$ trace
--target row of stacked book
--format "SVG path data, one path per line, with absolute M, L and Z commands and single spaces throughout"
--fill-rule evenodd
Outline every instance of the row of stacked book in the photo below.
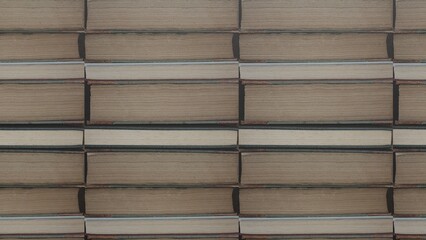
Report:
M 425 74 L 426 42 L 421 31 L 426 29 L 426 3 L 418 0 L 136 0 L 0 0 L 0 100 L 0 148 L 0 234 L 0 238 L 77 239 L 260 239 L 269 238 L 292 239 L 372 239 L 425 238 L 426 216 L 425 163 L 426 130 L 421 127 L 426 117 Z

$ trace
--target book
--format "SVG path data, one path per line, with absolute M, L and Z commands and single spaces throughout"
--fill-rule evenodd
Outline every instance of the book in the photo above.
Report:
M 353 185 L 357 186 L 364 185 L 391 185 L 393 181 L 393 156 L 391 152 L 346 151 L 255 151 L 251 152 L 247 151 L 243 151 L 241 155 L 241 185 L 276 185 L 298 186 L 302 185 L 309 186 L 332 186 Z
M 331 0 L 320 1 L 306 0 L 244 0 L 242 3 L 242 16 L 241 29 L 246 31 L 253 30 L 266 30 L 270 31 L 277 30 L 300 31 L 356 31 L 362 30 L 366 31 L 370 30 L 392 30 L 393 22 L 393 4 L 392 0 L 351 1 Z
M 2 114 L 0 117 L 0 123 L 58 123 L 67 122 L 82 123 L 84 120 L 84 84 L 81 80 L 80 82 L 59 82 L 15 83 L 0 83 L 0 110 Z
M 242 61 L 285 61 L 289 62 L 294 61 L 313 61 L 360 60 L 384 60 L 390 58 L 387 48 L 387 43 L 389 35 L 385 33 L 260 33 L 250 34 L 244 33 L 240 35 L 240 57 Z
M 395 232 L 396 235 L 405 236 L 408 238 L 409 235 L 413 235 L 419 237 L 423 237 L 420 235 L 426 235 L 426 219 L 424 218 L 395 218 L 394 220 Z
M 396 33 L 394 36 L 394 57 L 395 61 L 407 62 L 408 61 L 414 61 L 412 62 L 422 61 L 426 59 L 426 34 L 422 34 L 408 33 L 400 34 Z
M 186 80 L 203 80 L 238 79 L 239 75 L 238 62 L 234 61 L 221 62 L 174 62 L 152 63 L 88 63 L 85 65 L 86 73 L 86 78 L 92 81 L 97 80 L 113 80 L 117 81 L 128 80 Z
M 308 62 L 306 63 L 240 63 L 240 69 L 241 79 L 246 81 L 251 80 L 259 81 L 266 80 L 301 80 L 305 81 L 316 80 L 369 80 L 373 79 L 380 80 L 393 79 L 393 69 L 392 62 Z
M 140 30 L 151 31 L 159 31 L 172 30 L 176 31 L 215 30 L 237 30 L 239 18 L 239 4 L 238 0 L 219 0 L 215 1 L 203 0 L 163 0 L 159 1 L 141 0 L 89 0 L 87 7 L 88 8 L 87 27 L 88 31 L 109 30 L 117 30 L 136 31 Z
M 84 185 L 85 167 L 84 152 L 46 151 L 0 151 L 0 185 L 5 186 L 38 186 L 45 185 L 43 186 L 76 185 Z
M 403 215 L 408 216 L 420 216 L 426 214 L 426 207 L 424 203 L 426 200 L 426 188 L 394 188 L 394 214 L 399 216 Z
M 24 80 L 28 81 L 37 80 L 58 80 L 62 79 L 67 80 L 80 80 L 84 79 L 84 62 L 78 61 L 72 61 L 68 62 L 6 62 L 0 63 L 0 80 L 4 80 L 8 81 L 15 80 L 19 81 Z
M 241 188 L 239 197 L 240 201 L 240 212 L 241 216 L 295 216 L 336 215 L 389 214 L 391 209 L 388 209 L 388 188 L 287 188 L 279 188 L 272 187 L 268 188 Z
M 397 81 L 406 80 L 426 80 L 426 64 L 422 63 L 395 63 L 394 66 L 395 78 Z
M 304 128 L 300 129 L 292 128 L 260 128 L 246 127 L 239 129 L 239 145 L 242 147 L 260 147 L 264 148 L 283 147 L 326 148 L 389 148 L 392 143 L 392 131 L 389 129 L 376 129 L 372 128 L 368 129 L 352 128 L 353 129 L 335 128 Z
M 202 216 L 204 217 L 160 217 L 138 218 L 86 218 L 86 233 L 90 235 L 161 235 L 170 235 L 193 234 L 197 235 L 206 234 L 238 234 L 239 230 L 238 223 L 238 217 L 234 216 L 218 216 L 208 217 Z
M 395 29 L 398 31 L 426 30 L 426 17 L 424 14 L 426 7 L 426 3 L 421 0 L 398 0 L 395 5 L 396 9 L 396 14 Z
M 0 129 L 0 148 L 47 148 L 45 147 L 54 148 L 80 148 L 83 144 L 83 130 L 75 129 L 58 129 L 52 128 L 48 129 L 34 128 L 10 128 L 6 129 Z
M 235 214 L 235 210 L 233 206 L 233 188 L 172 188 L 168 187 L 166 188 L 87 188 L 85 194 L 86 214 L 90 216 L 97 215 L 103 216 L 107 215 L 128 216 L 142 216 L 179 215 L 204 215 Z
M 426 122 L 426 84 L 408 84 L 400 83 L 398 86 L 398 123 L 417 124 L 421 124 Z
M 0 217 L 0 234 L 5 235 L 46 235 L 50 234 L 63 235 L 83 235 L 85 230 L 84 229 L 84 218 L 81 216 L 60 216 L 38 217 L 30 217 Z
M 396 166 L 395 179 L 395 185 L 426 185 L 426 152 L 397 152 L 395 155 Z
M 64 60 L 74 60 L 83 58 L 79 53 L 79 48 L 82 44 L 79 44 L 79 33 L 5 33 L 0 35 L 0 61 L 17 61 Z
M 418 128 L 397 128 L 393 129 L 393 145 L 397 147 L 422 147 L 426 145 L 426 129 Z
M 137 152 L 121 151 L 96 152 L 90 151 L 87 154 L 87 185 L 149 185 L 153 186 L 161 185 L 165 186 L 176 185 L 237 185 L 239 174 L 239 157 L 237 152 L 197 151 L 141 151 Z
M 180 83 L 179 82 L 159 84 L 160 83 L 147 84 L 91 84 L 90 89 L 91 98 L 90 101 L 90 124 L 103 123 L 138 123 L 143 122 L 147 123 L 158 122 L 162 123 L 191 122 L 238 122 L 239 114 L 239 87 L 238 82 L 210 83 Z
M 77 188 L 0 188 L 0 215 L 51 215 L 80 214 L 81 210 L 79 204 L 79 192 L 85 190 Z
M 2 13 L 0 17 L 0 29 L 4 31 L 14 31 L 29 30 L 34 31 L 41 30 L 45 31 L 62 30 L 73 30 L 75 31 L 84 29 L 85 9 L 84 4 L 84 0 L 40 0 L 36 2 L 29 0 L 13 1 L 15 0 L 0 0 L 0 6 L 2 9 Z
M 189 148 L 193 147 L 197 148 L 201 148 L 205 147 L 210 148 L 234 148 L 237 144 L 237 139 L 238 131 L 231 129 L 209 129 L 205 128 L 201 129 L 180 129 L 172 128 L 150 129 L 143 129 L 97 128 L 85 129 L 85 145 L 89 147 L 139 147 L 184 148 Z
M 249 236 L 250 235 L 301 235 L 344 234 L 352 235 L 357 234 L 373 235 L 380 234 L 393 234 L 393 222 L 391 216 L 369 216 L 367 217 L 308 217 L 278 218 L 240 218 L 240 224 L 241 234 Z
M 319 123 L 372 122 L 376 121 L 381 122 L 392 122 L 393 118 L 393 86 L 392 82 L 382 83 L 337 83 L 333 84 L 329 83 L 287 83 L 285 82 L 272 84 L 268 83 L 254 83 L 246 82 L 244 85 L 244 123 L 303 123 L 307 122 Z
M 234 35 L 231 33 L 187 33 L 183 34 L 175 33 L 117 33 L 113 34 L 86 34 L 86 58 L 89 62 L 94 61 L 108 62 L 121 61 L 188 61 L 195 60 L 199 61 L 206 60 L 230 60 L 235 59 L 233 48 L 233 41 Z

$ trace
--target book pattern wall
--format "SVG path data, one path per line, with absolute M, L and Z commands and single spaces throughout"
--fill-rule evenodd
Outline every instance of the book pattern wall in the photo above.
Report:
M 61 240 L 104 239 L 249 239 L 421 239 L 426 237 L 426 154 L 424 150 L 426 143 L 426 63 L 426 2 L 419 0 L 108 0 L 0 0 L 0 239 L 42 239 Z

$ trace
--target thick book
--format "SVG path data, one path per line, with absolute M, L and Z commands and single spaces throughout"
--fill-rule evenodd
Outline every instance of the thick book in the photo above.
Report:
M 401 82 L 397 85 L 398 87 L 398 120 L 397 118 L 399 124 L 422 124 L 426 122 L 426 82 L 417 84 L 411 83 L 405 83 Z
M 103 123 L 112 123 L 116 124 L 125 123 L 193 123 L 198 122 L 203 123 L 232 122 L 237 123 L 239 118 L 239 86 L 237 81 L 229 82 L 180 83 L 179 82 L 167 83 L 158 83 L 98 84 L 95 83 L 90 85 L 90 124 Z
M 420 62 L 426 60 L 426 34 L 420 33 L 398 33 L 394 35 L 394 61 L 408 62 L 406 61 Z
M 87 154 L 87 185 L 130 185 L 134 186 L 139 185 L 163 186 L 178 185 L 237 185 L 239 174 L 239 156 L 237 152 L 197 151 L 137 151 L 131 152 L 127 151 L 115 151 L 97 152 L 89 151 Z
M 400 82 L 404 82 L 406 80 L 411 80 L 415 81 L 420 80 L 426 80 L 426 64 L 424 63 L 395 63 L 394 65 L 395 79 Z
M 240 59 L 243 61 L 319 61 L 351 60 L 383 60 L 391 58 L 388 46 L 391 46 L 389 34 L 383 33 L 257 33 L 253 34 L 244 33 L 240 35 Z
M 83 203 L 80 203 L 79 196 L 84 189 L 76 188 L 54 188 L 51 187 L 47 188 L 0 188 L 0 215 L 76 215 L 81 214 L 83 207 Z
M 84 62 L 80 61 L 72 61 L 68 62 L 8 62 L 0 63 L 0 80 L 11 81 L 18 81 L 23 80 L 36 82 L 40 80 L 80 80 L 85 78 L 84 73 Z
M 273 187 L 265 188 L 259 188 L 252 187 L 248 188 L 241 188 L 239 196 L 240 204 L 240 216 L 300 216 L 343 215 L 367 215 L 390 214 L 391 208 L 388 204 L 388 201 L 391 205 L 392 194 L 388 194 L 388 188 L 314 188 L 277 188 Z
M 0 83 L 0 110 L 2 113 L 0 116 L 0 123 L 63 123 L 67 122 L 72 123 L 82 123 L 84 120 L 84 103 L 85 88 L 83 80 L 74 82 L 65 80 L 66 81 L 50 81 L 26 82 Z
M 403 215 L 404 216 L 422 216 L 426 215 L 426 204 L 425 206 L 426 198 L 426 188 L 394 188 L 394 214 L 399 216 Z
M 239 69 L 238 62 L 234 61 L 222 61 L 220 62 L 174 62 L 152 63 L 87 63 L 85 67 L 87 79 L 92 81 L 97 80 L 113 80 L 117 81 L 140 80 L 147 80 L 151 81 L 156 80 L 195 80 L 193 81 L 202 80 L 239 79 Z
M 125 61 L 129 62 L 134 61 L 188 61 L 195 60 L 199 61 L 206 60 L 229 60 L 236 59 L 234 52 L 234 34 L 230 33 L 187 33 L 183 34 L 175 33 L 116 33 L 112 34 L 86 34 L 85 52 L 87 61 L 99 61 L 104 62 Z
M 36 31 L 40 30 L 44 31 L 65 30 L 84 30 L 85 8 L 84 0 L 41 0 L 37 1 L 27 0 L 22 0 L 18 1 L 12 0 L 0 0 L 0 6 L 2 13 L 0 16 L 0 30 L 5 31 L 18 31 L 27 30 Z
M 366 216 L 362 217 L 308 217 L 278 218 L 240 218 L 240 224 L 241 234 L 246 235 L 320 235 L 343 234 L 348 235 L 361 234 L 368 235 L 389 234 L 393 234 L 393 221 L 392 216 Z
M 396 162 L 395 183 L 397 185 L 426 185 L 426 152 L 397 152 L 395 155 Z
M 86 233 L 90 235 L 170 235 L 193 234 L 195 235 L 210 234 L 238 234 L 239 230 L 239 219 L 235 216 L 215 216 L 209 217 L 204 216 L 200 217 L 159 217 L 137 218 L 86 218 Z
M 92 31 L 106 30 L 137 31 L 187 31 L 238 30 L 239 18 L 239 0 L 217 0 L 213 1 L 207 0 L 162 0 L 158 1 L 144 0 L 90 0 L 87 5 L 88 13 L 87 30 Z
M 2 128 L 0 131 L 0 148 L 81 148 L 83 144 L 83 130 L 79 129 L 40 128 Z
M 393 181 L 393 152 L 344 151 L 251 151 L 243 151 L 241 155 L 241 185 L 265 185 L 278 186 L 276 185 L 298 186 L 302 185 L 309 186 L 333 186 L 350 185 L 354 186 L 367 185 L 391 185 Z
M 426 147 L 426 129 L 422 128 L 409 128 L 405 127 L 405 128 L 400 127 L 402 128 L 397 128 L 393 129 L 393 145 L 396 147 L 406 148 L 409 147 L 417 147 L 421 148 Z
M 335 81 L 346 80 L 386 80 L 393 79 L 393 66 L 392 62 L 382 61 L 384 62 L 318 62 L 296 63 L 240 63 L 240 69 L 241 79 L 246 81 L 251 80 L 257 81 L 264 80 L 291 80 L 301 80 L 305 81 L 318 80 L 331 80 Z
M 84 217 L 80 216 L 48 216 L 44 217 L 0 217 L 0 235 L 47 235 L 51 234 L 60 235 L 83 235 L 85 231 Z
M 237 199 L 232 188 L 172 188 L 168 187 L 166 188 L 87 188 L 85 195 L 85 214 L 91 216 L 149 216 L 172 215 L 228 215 L 236 214 L 233 204 Z
M 328 128 L 276 128 L 254 127 L 245 127 L 239 129 L 239 145 L 243 147 L 257 147 L 270 148 L 277 147 L 310 148 L 389 148 L 392 144 L 392 130 L 383 128 Z
M 261 30 L 314 31 L 357 31 L 362 30 L 366 31 L 379 30 L 392 30 L 393 24 L 393 0 L 387 0 L 353 1 L 349 0 L 324 0 L 320 1 L 310 0 L 244 0 L 242 3 L 242 16 L 241 29 L 246 31 L 255 30 Z
M 423 239 L 426 234 L 426 218 L 395 218 L 394 220 L 395 232 L 396 235 L 402 238 L 404 237 L 408 239 L 412 239 L 413 237 L 417 237 L 417 239 Z
M 84 185 L 85 167 L 84 152 L 48 151 L 0 151 L 0 185 L 5 186 L 42 186 Z
M 37 61 L 44 60 L 42 61 L 51 60 L 73 60 L 82 58 L 81 52 L 79 51 L 83 43 L 78 39 L 82 39 L 78 33 L 5 33 L 0 35 L 0 61 Z
M 426 30 L 426 15 L 424 14 L 426 10 L 426 2 L 422 0 L 397 0 L 395 6 L 396 10 L 395 25 L 395 29 L 398 31 Z
M 127 128 L 91 128 L 85 129 L 85 145 L 88 147 L 114 147 L 118 148 L 129 147 L 137 148 L 144 147 L 177 148 L 235 148 L 237 144 L 238 132 L 236 129 L 206 128 L 191 129 L 183 128 L 172 128 L 146 128 L 145 129 L 137 128 L 131 129 Z
M 354 83 L 292 83 L 284 82 L 271 84 L 267 82 L 255 82 L 257 83 L 244 82 L 244 123 L 248 124 L 253 123 L 257 124 L 262 123 L 272 124 L 277 123 L 354 123 L 377 122 L 385 122 L 392 123 L 393 119 L 393 85 L 391 81 L 387 82 L 380 82 L 366 83 L 361 81 Z

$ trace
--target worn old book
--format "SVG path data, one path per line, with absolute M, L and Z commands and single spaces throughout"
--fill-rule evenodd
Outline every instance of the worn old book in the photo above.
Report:
M 235 59 L 234 48 L 234 34 L 230 33 L 187 33 L 183 34 L 179 33 L 116 33 L 114 34 L 90 34 L 86 35 L 86 59 L 89 61 L 101 61 L 105 62 L 114 61 L 169 61 L 214 60 Z
M 426 30 L 426 15 L 424 14 L 426 10 L 426 2 L 422 0 L 398 0 L 395 5 L 396 9 L 396 14 L 395 29 L 401 31 L 422 30 Z
M 260 152 L 248 152 L 244 151 L 241 155 L 241 184 L 246 185 L 323 185 L 388 185 L 392 184 L 393 178 L 393 157 L 391 152 L 373 152 L 351 151 L 288 151 L 284 152 L 280 151 Z
M 0 131 L 0 148 L 44 148 L 48 147 L 57 148 L 75 148 L 83 146 L 83 130 L 77 129 L 43 128 L 2 128 Z
M 97 80 L 113 80 L 117 81 L 136 80 L 209 80 L 232 79 L 239 79 L 239 71 L 238 62 L 232 61 L 220 62 L 180 62 L 146 63 L 89 63 L 85 65 L 86 74 L 86 78 L 92 81 Z
M 418 33 L 420 34 L 413 33 L 405 34 L 394 34 L 394 57 L 395 61 L 422 61 L 426 60 L 426 34 Z
M 393 130 L 393 145 L 397 147 L 426 147 L 426 129 L 422 128 L 396 128 L 394 129 Z
M 246 235 L 307 235 L 340 234 L 350 235 L 357 234 L 393 234 L 393 220 L 391 216 L 366 216 L 364 217 L 306 217 L 278 218 L 240 218 L 240 224 L 241 234 Z
M 175 147 L 186 148 L 196 147 L 201 148 L 205 147 L 216 148 L 234 148 L 237 144 L 237 139 L 238 131 L 234 129 L 212 128 L 186 129 L 188 128 L 169 128 L 171 127 L 158 129 L 150 128 L 143 129 L 139 128 L 130 129 L 128 128 L 93 128 L 85 129 L 85 145 L 91 147 L 148 147 L 175 148 Z
M 76 123 L 83 122 L 84 118 L 84 85 L 83 81 L 74 82 L 66 81 L 65 82 L 57 81 L 56 82 L 14 83 L 0 83 L 0 112 L 1 110 L 0 123 L 55 123 L 72 122 Z
M 242 30 L 278 30 L 301 31 L 331 31 L 380 30 L 392 30 L 393 22 L 393 0 L 387 0 L 353 1 L 349 0 L 324 0 L 320 1 L 310 0 L 244 0 L 242 3 L 242 19 L 241 26 Z
M 84 218 L 81 216 L 51 216 L 47 217 L 0 217 L 0 234 L 5 235 L 47 235 L 51 234 L 60 235 L 81 235 L 85 233 L 84 224 Z
M 83 189 L 75 188 L 0 188 L 0 215 L 47 215 L 51 214 L 55 215 L 74 214 L 80 214 L 83 206 L 79 206 L 79 195 Z
M 87 6 L 88 10 L 87 23 L 87 28 L 89 31 L 96 30 L 110 30 L 147 31 L 184 30 L 188 31 L 201 30 L 237 30 L 239 22 L 239 0 L 233 0 L 159 0 L 155 1 L 147 0 L 89 0 Z
M 316 61 L 325 60 L 329 61 L 336 60 L 369 60 L 388 59 L 392 56 L 388 52 L 388 45 L 390 46 L 389 34 L 384 33 L 259 33 L 255 34 L 240 34 L 240 57 L 242 61 L 300 61 L 307 60 Z
M 233 203 L 235 196 L 233 188 L 87 188 L 85 195 L 85 213 L 89 215 L 132 215 L 136 216 L 151 215 L 192 215 L 190 214 L 204 215 L 235 214 L 236 209 L 234 209 Z
M 396 165 L 395 180 L 395 184 L 400 185 L 426 185 L 426 152 L 396 152 Z
M 0 30 L 14 31 L 27 30 L 78 30 L 84 30 L 85 7 L 84 0 L 40 0 L 36 1 L 28 0 L 22 0 L 18 1 L 12 0 L 0 0 L 0 6 L 2 13 L 0 16 Z
M 250 127 L 239 128 L 239 145 L 245 147 L 262 147 L 266 148 L 277 147 L 310 147 L 323 148 L 327 147 L 342 148 L 389 148 L 392 143 L 392 130 L 381 128 L 376 129 L 372 128 L 338 128 L 340 129 L 332 128 L 268 128 L 260 127 L 256 128 Z
M 426 64 L 424 63 L 395 63 L 394 66 L 395 78 L 397 81 L 408 80 L 426 80 Z
M 12 81 L 19 80 L 24 80 L 28 81 L 37 80 L 79 80 L 84 79 L 84 62 L 78 61 L 71 61 L 69 62 L 14 62 L 0 63 L 0 80 Z
M 398 122 L 404 124 L 404 123 L 409 124 L 421 124 L 426 122 L 426 84 L 421 83 L 419 84 L 408 84 L 400 83 L 398 86 Z
M 35 186 L 46 185 L 84 185 L 84 168 L 85 170 L 84 156 L 84 152 L 44 151 L 0 151 L 0 185 L 14 186 L 27 186 L 31 185 Z
M 265 82 L 257 82 L 255 83 L 245 82 L 244 87 L 244 123 L 303 123 L 307 122 L 318 123 L 346 123 L 350 122 L 354 123 L 365 122 L 392 122 L 393 118 L 393 83 L 391 81 L 384 83 L 365 83 L 361 82 L 355 83 L 290 83 L 282 82 L 279 84 L 272 84 Z
M 41 60 L 69 60 L 82 58 L 79 53 L 79 45 L 81 48 L 81 41 L 79 41 L 79 33 L 6 33 L 4 34 L 0 34 L 0 61 Z
M 302 215 L 306 216 L 325 215 L 341 215 L 380 214 L 389 214 L 388 203 L 388 197 L 392 199 L 392 195 L 388 196 L 388 188 L 274 188 L 242 188 L 239 195 L 240 203 L 240 215 L 261 216 L 298 216 Z
M 253 80 L 257 81 L 266 80 L 302 80 L 304 81 L 319 80 L 386 80 L 393 79 L 393 67 L 392 62 L 382 61 L 384 62 L 320 62 L 298 63 L 240 63 L 240 69 L 241 79 L 246 80 Z
M 395 218 L 394 220 L 395 232 L 396 235 L 405 236 L 409 237 L 407 236 L 411 235 L 417 237 L 417 239 L 425 239 L 421 237 L 426 235 L 426 218 Z M 412 239 L 411 237 L 408 239 Z
M 192 151 L 175 151 L 119 152 L 89 152 L 87 155 L 87 185 L 177 185 L 234 185 L 238 184 L 239 170 L 239 157 L 237 152 Z
M 215 216 L 209 217 L 204 216 L 200 217 L 159 217 L 137 218 L 86 218 L 86 233 L 90 235 L 170 235 L 193 234 L 197 235 L 208 234 L 238 234 L 239 230 L 238 217 L 234 216 Z
M 426 215 L 426 208 L 425 204 L 426 200 L 426 188 L 394 188 L 394 214 L 399 215 L 403 215 L 414 216 L 416 215 L 421 216 Z
M 140 83 L 118 84 L 114 83 L 110 84 L 92 84 L 90 87 L 90 124 L 103 123 L 150 123 L 154 122 L 165 123 L 173 123 L 196 122 L 206 123 L 229 122 L 238 122 L 239 116 L 239 85 L 237 81 L 230 82 L 181 83 L 178 82 L 168 83 Z

